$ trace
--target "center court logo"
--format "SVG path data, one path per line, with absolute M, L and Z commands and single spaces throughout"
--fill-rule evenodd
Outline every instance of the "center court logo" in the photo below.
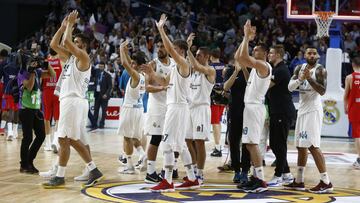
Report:
M 111 202 L 125 202 L 129 203 L 138 202 L 218 202 L 224 203 L 229 202 L 236 202 L 236 200 L 241 200 L 241 202 L 252 202 L 256 201 L 256 203 L 275 202 L 281 202 L 285 203 L 296 202 L 314 202 L 321 203 L 338 201 L 341 202 L 357 202 L 360 198 L 360 191 L 354 190 L 335 188 L 333 194 L 316 194 L 300 191 L 292 191 L 280 189 L 271 189 L 263 193 L 257 194 L 248 194 L 238 190 L 235 185 L 224 183 L 213 183 L 207 184 L 199 190 L 179 191 L 172 193 L 153 193 L 148 189 L 153 185 L 146 184 L 142 181 L 133 181 L 128 182 L 101 184 L 94 187 L 83 189 L 82 192 L 86 195 L 94 198 Z

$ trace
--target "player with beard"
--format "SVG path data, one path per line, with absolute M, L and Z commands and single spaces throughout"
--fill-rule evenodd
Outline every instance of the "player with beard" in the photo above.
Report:
M 288 89 L 292 92 L 299 87 L 300 96 L 298 112 L 295 130 L 295 138 L 297 150 L 298 150 L 297 177 L 291 184 L 285 185 L 285 188 L 297 190 L 305 190 L 304 181 L 304 172 L 307 161 L 308 151 L 309 150 L 313 157 L 320 174 L 320 183 L 316 186 L 310 189 L 309 191 L 315 193 L 324 193 L 331 192 L 333 188 L 326 170 L 325 160 L 320 147 L 321 130 L 323 118 L 323 109 L 321 100 L 321 96 L 325 94 L 326 88 L 326 81 L 327 74 L 326 70 L 322 65 L 317 63 L 317 61 L 319 56 L 316 47 L 307 47 L 305 54 L 306 63 L 297 66 L 291 79 L 288 85 Z
M 65 174 L 66 166 L 70 157 L 70 146 L 74 147 L 86 164 L 89 171 L 89 180 L 82 186 L 87 187 L 92 186 L 103 178 L 103 174 L 98 169 L 91 157 L 90 152 L 80 138 L 86 133 L 86 120 L 89 107 L 85 95 L 87 90 L 91 72 L 90 63 L 90 59 L 86 49 L 89 47 L 89 40 L 85 35 L 81 34 L 76 35 L 72 40 L 72 31 L 78 15 L 78 11 L 72 11 L 63 21 L 61 26 L 55 34 L 50 45 L 57 53 L 67 60 L 60 77 L 55 91 L 59 91 L 60 108 L 60 112 L 57 135 L 59 140 L 60 147 L 59 154 L 59 166 L 55 177 L 51 178 L 49 182 L 43 183 L 43 187 L 47 189 L 51 189 L 63 187 L 65 183 Z M 62 46 L 59 44 L 61 36 L 64 33 Z
M 156 172 L 156 163 L 155 163 L 159 146 L 162 138 L 162 134 L 165 120 L 166 106 L 166 94 L 167 86 L 160 85 L 146 75 L 145 79 L 145 83 L 146 91 L 149 92 L 149 96 L 147 118 L 145 126 L 145 134 L 151 135 L 151 138 L 147 153 L 147 174 L 145 178 L 145 183 L 156 183 L 161 180 Z M 165 77 L 169 74 L 172 69 L 176 67 L 176 63 L 167 53 L 163 43 L 159 37 L 156 43 L 158 49 L 157 53 L 158 57 L 148 63 L 155 72 L 163 77 Z

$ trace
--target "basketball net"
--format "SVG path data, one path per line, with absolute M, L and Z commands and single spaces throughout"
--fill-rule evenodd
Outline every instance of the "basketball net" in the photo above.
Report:
M 316 12 L 315 13 L 315 19 L 317 26 L 317 35 L 315 35 L 319 38 L 325 37 L 329 37 L 329 30 L 331 23 L 333 19 L 333 16 L 335 13 L 331 11 L 318 11 Z

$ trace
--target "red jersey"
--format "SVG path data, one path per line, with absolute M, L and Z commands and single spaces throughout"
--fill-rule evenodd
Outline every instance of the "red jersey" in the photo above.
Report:
M 56 74 L 56 76 L 55 77 L 45 78 L 42 81 L 42 86 L 43 90 L 50 89 L 50 90 L 54 90 L 56 86 L 57 81 L 60 76 L 62 70 L 61 63 L 60 59 L 58 58 L 49 58 L 47 59 L 49 64 L 54 70 Z
M 352 75 L 352 84 L 351 89 L 349 93 L 348 100 L 348 115 L 350 122 L 360 122 L 360 73 L 356 72 L 353 72 Z

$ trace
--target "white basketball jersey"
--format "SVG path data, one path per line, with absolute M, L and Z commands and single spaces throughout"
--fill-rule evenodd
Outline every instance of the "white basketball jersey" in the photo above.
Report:
M 179 71 L 177 66 L 171 70 L 170 74 L 170 78 L 169 87 L 167 91 L 167 100 L 166 105 L 173 104 L 188 104 L 188 99 L 190 96 L 190 84 L 191 80 L 190 75 L 186 78 L 180 75 Z
M 85 98 L 87 90 L 88 90 L 88 86 L 90 79 L 91 72 L 91 68 L 85 71 L 82 71 L 78 70 L 76 63 L 76 58 L 75 56 L 71 56 L 66 63 L 63 69 L 64 72 L 63 72 L 61 80 L 62 80 L 59 98 L 60 100 L 67 97 L 76 97 Z
M 316 92 L 307 80 L 304 80 L 300 86 L 299 85 L 300 98 L 299 103 L 298 114 L 302 114 L 310 112 L 319 110 L 322 111 L 322 107 L 321 96 L 318 92 Z M 316 80 L 316 74 L 315 76 L 316 70 L 321 66 L 318 63 L 315 67 L 310 70 L 311 78 L 315 80 Z M 307 64 L 303 64 L 300 70 L 299 74 L 305 69 Z
M 149 92 L 148 108 L 149 106 L 148 110 L 149 114 L 153 113 L 157 113 L 155 111 L 163 109 L 166 113 L 166 91 L 160 91 L 162 92 L 150 93 Z M 156 69 L 155 71 L 157 74 L 162 76 L 165 77 L 169 74 L 170 74 L 171 70 L 176 68 L 176 62 L 171 58 L 169 58 L 169 63 L 168 65 L 164 64 L 157 58 L 155 59 L 154 60 L 156 65 Z M 157 112 L 161 114 L 165 112 Z
M 145 79 L 144 75 L 140 74 L 139 75 L 140 77 L 139 82 L 135 88 L 132 88 L 131 85 L 131 77 L 129 80 L 126 87 L 124 101 L 122 106 L 124 107 L 139 108 L 143 108 L 143 101 L 142 101 L 144 93 L 145 93 Z
M 264 104 L 265 102 L 265 95 L 269 87 L 271 80 L 271 75 L 272 69 L 270 64 L 266 62 L 265 62 L 269 69 L 269 74 L 267 77 L 263 78 L 259 77 L 257 73 L 256 69 L 253 68 L 250 73 L 249 80 L 248 78 L 244 99 L 244 103 L 253 104 Z
M 214 84 L 210 83 L 207 78 L 205 74 L 196 71 L 192 73 L 191 77 L 191 81 L 190 88 L 191 88 L 190 95 L 190 108 L 200 105 L 210 105 L 210 95 L 213 88 Z

